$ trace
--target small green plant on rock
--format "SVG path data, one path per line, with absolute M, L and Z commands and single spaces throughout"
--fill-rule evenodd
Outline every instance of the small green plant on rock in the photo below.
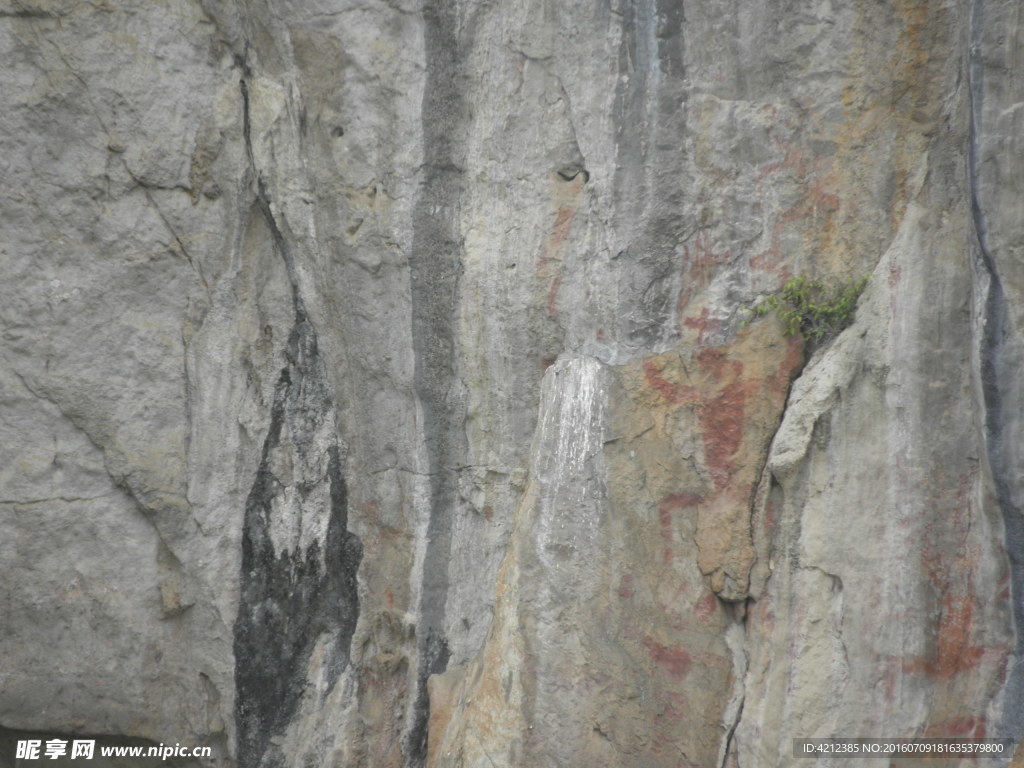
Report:
M 867 277 L 843 283 L 830 288 L 823 283 L 802 277 L 797 277 L 787 282 L 778 293 L 770 295 L 758 305 L 748 309 L 750 316 L 744 321 L 744 325 L 770 313 L 775 312 L 784 325 L 784 335 L 793 336 L 799 331 L 806 340 L 817 345 L 832 339 L 852 322 L 856 308 L 857 301 L 868 281 Z

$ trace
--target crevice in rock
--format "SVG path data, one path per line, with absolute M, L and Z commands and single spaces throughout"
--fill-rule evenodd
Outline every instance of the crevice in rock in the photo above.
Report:
M 243 105 L 243 135 L 250 169 L 255 187 L 255 195 L 256 203 L 270 231 L 277 252 L 283 260 L 291 288 L 293 305 L 298 323 L 307 321 L 307 315 L 301 293 L 293 255 L 289 243 L 282 230 L 274 213 L 270 195 L 262 175 L 256 165 L 251 136 L 250 98 L 246 79 L 240 79 L 240 89 Z
M 57 19 L 62 17 L 61 13 L 35 8 L 18 8 L 20 9 L 6 10 L 7 9 L 0 10 L 0 18 L 29 19 Z
M 8 369 L 15 375 L 26 391 L 35 397 L 54 406 L 64 419 L 83 435 L 103 458 L 104 469 L 112 484 L 132 501 L 142 518 L 151 525 L 159 541 L 171 551 L 175 549 L 168 540 L 168 535 L 162 522 L 158 510 L 141 498 L 136 487 L 129 481 L 129 477 L 113 468 L 108 450 L 100 439 L 91 432 L 81 416 L 68 410 L 60 400 L 45 393 L 32 384 L 14 367 Z M 190 521 L 198 525 L 194 515 L 190 515 Z M 187 498 L 182 496 L 182 501 L 191 508 Z
M 251 124 L 250 101 L 248 85 L 244 76 L 239 82 L 240 93 L 242 98 L 243 138 L 247 155 L 250 170 L 256 174 L 256 166 L 252 147 L 251 134 Z M 236 54 L 236 66 L 242 66 L 248 77 L 248 68 L 244 66 L 244 62 L 240 62 Z
M 181 254 L 198 276 L 204 288 L 208 301 L 210 297 L 210 289 L 200 263 L 194 260 L 189 250 L 185 245 L 175 228 L 164 212 L 160 205 L 151 193 L 151 188 L 135 176 L 128 167 L 127 163 L 121 160 L 127 173 L 143 190 L 147 200 L 162 222 L 169 233 L 176 243 Z
M 737 677 L 730 704 L 735 710 L 732 717 L 726 716 L 727 730 L 722 740 L 717 768 L 725 768 L 730 765 L 738 765 L 736 733 L 742 720 L 745 701 L 745 680 L 749 664 L 748 643 L 750 639 L 748 632 L 751 607 L 758 598 L 750 593 L 766 591 L 768 582 L 772 578 L 771 557 L 772 541 L 763 542 L 764 552 L 759 552 L 755 522 L 761 508 L 774 503 L 781 507 L 779 500 L 772 501 L 772 496 L 781 492 L 781 488 L 769 469 L 772 445 L 783 423 L 790 404 L 794 386 L 806 368 L 810 357 L 805 348 L 799 362 L 790 373 L 785 397 L 774 428 L 765 443 L 760 457 L 755 481 L 752 486 L 748 504 L 749 536 L 754 549 L 754 559 L 748 576 L 747 595 L 743 602 L 731 602 L 726 604 L 733 606 L 735 626 L 741 637 L 728 643 L 733 656 L 734 668 Z M 768 558 L 758 590 L 754 589 L 759 557 Z
M 742 716 L 745 698 L 740 700 L 735 716 L 726 734 L 724 741 L 724 747 L 722 751 L 719 763 L 717 768 L 727 768 L 730 756 L 735 754 L 734 736 Z
M 735 678 L 730 698 L 723 713 L 723 723 L 726 727 L 726 732 L 722 739 L 717 761 L 716 768 L 726 768 L 730 763 L 731 756 L 736 763 L 735 756 L 736 748 L 735 735 L 741 721 L 745 702 L 745 680 L 749 665 L 749 655 L 746 648 L 747 634 L 747 611 L 737 612 L 734 616 L 734 624 L 727 629 L 725 639 L 733 660 Z
M 43 498 L 34 498 L 21 500 L 13 499 L 0 499 L 0 505 L 31 506 L 31 505 L 61 503 L 80 503 L 109 498 L 106 494 L 101 496 L 81 497 L 72 497 L 62 496 Z

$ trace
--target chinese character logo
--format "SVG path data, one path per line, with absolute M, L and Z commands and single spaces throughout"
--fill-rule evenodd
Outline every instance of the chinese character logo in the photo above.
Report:
M 41 740 L 18 740 L 16 750 L 16 759 L 38 760 L 40 755 Z
M 72 745 L 71 760 L 80 757 L 87 759 L 92 759 L 94 755 L 95 740 L 75 740 Z

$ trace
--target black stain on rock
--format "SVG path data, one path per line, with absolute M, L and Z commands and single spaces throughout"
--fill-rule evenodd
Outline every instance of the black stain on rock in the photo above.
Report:
M 285 757 L 272 740 L 283 734 L 296 713 L 307 685 L 312 651 L 321 643 L 323 663 L 321 678 L 329 692 L 349 662 L 351 641 L 358 619 L 357 573 L 362 557 L 362 541 L 347 529 L 347 496 L 334 403 L 327 370 L 319 352 L 317 334 L 304 305 L 289 237 L 274 216 L 267 186 L 256 165 L 252 147 L 248 85 L 240 80 L 244 140 L 255 190 L 255 205 L 266 221 L 275 249 L 283 259 L 290 285 L 295 318 L 286 348 L 287 363 L 280 373 L 274 392 L 270 421 L 256 477 L 246 501 L 243 529 L 239 612 L 234 626 L 237 744 L 237 763 L 243 768 L 273 768 L 283 764 Z
M 360 539 L 347 530 L 347 497 L 336 433 L 334 410 L 313 327 L 300 315 L 288 343 L 289 363 L 281 372 L 276 386 L 269 427 L 256 477 L 246 503 L 242 545 L 241 597 L 234 633 L 238 762 L 244 768 L 281 765 L 284 756 L 270 743 L 273 736 L 283 733 L 296 711 L 305 688 L 311 655 L 317 642 L 324 642 L 328 690 L 349 662 L 351 640 L 358 618 L 357 571 L 363 554 Z
M 428 743 L 428 729 L 430 713 L 430 705 L 427 681 L 430 675 L 444 673 L 451 657 L 447 642 L 443 634 L 430 630 L 420 645 L 420 660 L 417 693 L 413 709 L 413 723 L 408 735 L 409 765 L 424 765 L 426 759 Z

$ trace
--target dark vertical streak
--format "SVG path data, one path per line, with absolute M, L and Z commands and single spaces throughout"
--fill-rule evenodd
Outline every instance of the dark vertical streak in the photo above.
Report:
M 676 332 L 672 320 L 678 288 L 673 282 L 679 272 L 677 246 L 686 240 L 691 224 L 678 213 L 688 207 L 685 197 L 693 192 L 685 186 L 685 151 L 682 145 L 686 120 L 684 5 L 678 0 L 625 0 L 622 4 L 623 31 L 618 66 L 622 76 L 617 87 L 615 111 L 617 122 L 617 165 L 615 175 L 616 210 L 622 211 L 615 228 L 631 240 L 618 256 L 621 272 L 619 280 L 619 338 L 624 347 L 633 351 L 658 351 L 674 339 Z
M 429 1 L 423 10 L 427 71 L 422 110 L 424 150 L 424 184 L 414 215 L 413 256 L 411 266 L 412 337 L 415 355 L 415 385 L 422 412 L 422 426 L 430 483 L 430 506 L 418 628 L 419 661 L 414 716 L 406 737 L 407 764 L 421 766 L 425 760 L 429 711 L 427 677 L 447 668 L 448 648 L 445 633 L 445 608 L 448 586 L 448 563 L 451 546 L 451 519 L 456 501 L 454 473 L 449 469 L 465 451 L 461 428 L 464 412 L 456 378 L 456 316 L 460 274 L 462 241 L 459 229 L 459 201 L 462 181 L 461 154 L 464 144 L 465 114 L 456 4 L 448 0 Z

